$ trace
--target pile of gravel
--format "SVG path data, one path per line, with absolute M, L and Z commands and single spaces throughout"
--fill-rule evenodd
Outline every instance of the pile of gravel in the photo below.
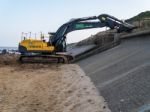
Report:
M 97 45 L 101 46 L 107 43 L 115 41 L 114 40 L 114 33 L 111 31 L 112 32 L 108 31 L 110 32 L 106 31 L 108 32 L 103 32 L 97 33 L 97 34 L 90 37 L 77 43 L 77 46 L 88 45 L 94 44 Z

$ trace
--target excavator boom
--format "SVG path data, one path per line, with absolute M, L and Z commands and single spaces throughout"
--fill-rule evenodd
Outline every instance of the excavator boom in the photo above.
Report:
M 135 26 L 132 25 L 128 23 L 122 21 L 118 19 L 117 18 L 107 14 L 102 14 L 98 16 L 96 16 L 88 17 L 72 19 L 68 22 L 62 25 L 56 32 L 52 39 L 52 42 L 55 47 L 59 50 L 56 51 L 60 51 L 59 46 L 61 46 L 61 45 L 65 40 L 67 34 L 73 31 L 77 30 L 81 30 L 95 28 L 109 27 L 111 29 L 116 29 L 118 33 L 123 32 L 131 32 L 134 28 L 135 30 Z

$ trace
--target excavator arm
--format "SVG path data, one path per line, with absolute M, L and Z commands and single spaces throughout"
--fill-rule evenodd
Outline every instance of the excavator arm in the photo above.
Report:
M 66 39 L 66 35 L 71 32 L 73 31 L 80 30 L 96 28 L 109 27 L 111 29 L 116 29 L 118 33 L 121 32 L 131 32 L 135 27 L 132 25 L 122 21 L 112 16 L 105 14 L 100 14 L 102 15 L 89 17 L 73 19 L 66 23 L 61 26 L 56 32 L 57 33 L 53 33 L 53 37 L 51 41 L 53 46 L 55 46 L 57 51 L 55 52 L 64 52 L 66 48 L 65 39 Z
M 136 27 L 126 22 L 124 22 L 120 20 L 115 17 L 111 16 L 107 14 L 102 14 L 98 16 L 98 17 L 101 22 L 101 23 L 105 23 L 106 26 L 111 28 L 112 29 L 116 29 L 118 33 L 123 32 L 130 32 L 134 29 L 136 28 Z

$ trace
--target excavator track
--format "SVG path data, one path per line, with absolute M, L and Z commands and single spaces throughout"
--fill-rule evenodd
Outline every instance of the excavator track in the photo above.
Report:
M 69 64 L 73 59 L 74 58 L 70 55 L 58 54 L 54 55 L 21 55 L 19 59 L 20 62 L 23 63 L 62 63 Z

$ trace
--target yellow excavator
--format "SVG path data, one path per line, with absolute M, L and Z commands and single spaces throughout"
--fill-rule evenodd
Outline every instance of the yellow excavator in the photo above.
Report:
M 23 63 L 28 62 L 38 63 L 36 62 L 47 62 L 45 63 L 54 62 L 68 63 L 75 58 L 69 54 L 67 54 L 66 49 L 67 45 L 66 44 L 66 35 L 71 32 L 77 30 L 81 30 L 95 28 L 109 27 L 111 29 L 116 29 L 118 33 L 121 32 L 131 32 L 135 27 L 132 25 L 122 21 L 112 16 L 105 14 L 100 14 L 102 15 L 89 17 L 73 19 L 68 22 L 64 24 L 54 33 L 49 33 L 49 40 L 47 41 L 43 38 L 45 37 L 41 35 L 41 39 L 33 39 L 24 37 L 24 39 L 19 43 L 19 47 L 18 49 L 21 54 L 19 61 Z

